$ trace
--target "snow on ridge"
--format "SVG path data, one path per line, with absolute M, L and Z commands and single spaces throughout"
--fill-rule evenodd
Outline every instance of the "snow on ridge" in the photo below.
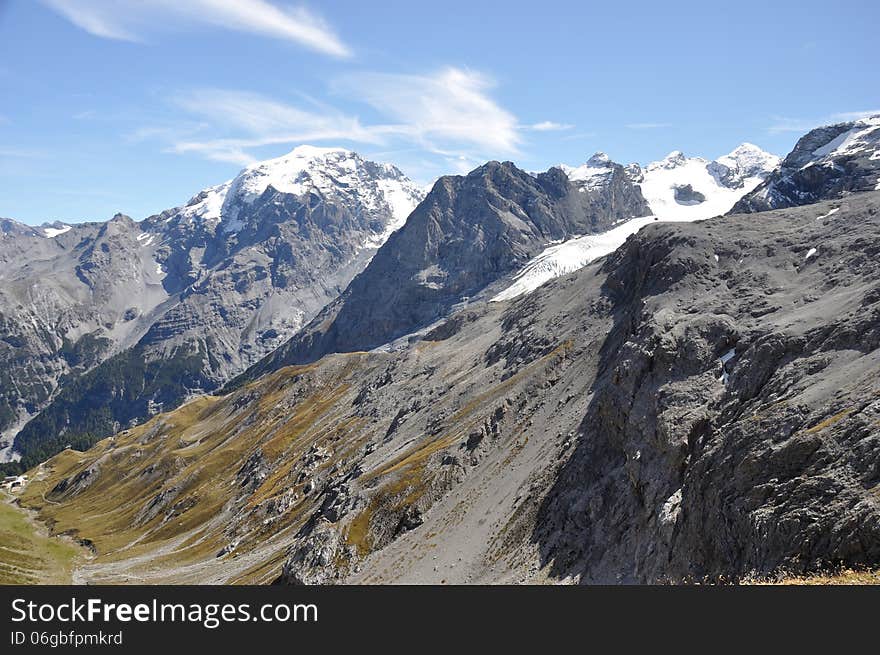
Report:
M 829 142 L 811 152 L 817 158 L 833 157 L 857 153 L 877 143 L 880 138 L 880 114 L 853 121 L 853 127 L 840 134 Z
M 217 222 L 221 219 L 221 213 L 224 201 L 232 184 L 232 179 L 222 184 L 207 188 L 195 196 L 182 210 L 182 214 L 189 219 L 199 219 L 210 223 Z
M 603 233 L 580 236 L 563 242 L 549 245 L 544 251 L 529 261 L 515 276 L 512 284 L 492 298 L 489 302 L 498 302 L 512 299 L 531 292 L 550 280 L 578 270 L 595 260 L 612 252 L 622 245 L 628 237 L 637 232 L 643 227 L 656 221 L 655 216 L 646 216 L 628 220 L 616 227 Z

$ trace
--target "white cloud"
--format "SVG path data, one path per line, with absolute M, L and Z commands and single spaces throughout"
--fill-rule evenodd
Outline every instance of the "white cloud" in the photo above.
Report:
M 525 129 L 544 132 L 549 131 L 563 131 L 572 129 L 575 125 L 558 123 L 553 121 L 545 121 L 526 126 L 523 128 Z
M 385 128 L 384 133 L 421 142 L 428 149 L 438 153 L 447 153 L 461 148 L 476 149 L 480 154 L 517 154 L 520 141 L 517 120 L 512 114 L 498 105 L 488 94 L 494 83 L 481 73 L 454 68 L 448 68 L 432 75 L 410 75 L 375 73 L 350 75 L 336 81 L 335 89 L 348 93 L 372 106 L 393 122 Z
M 181 23 L 201 24 L 288 40 L 322 53 L 338 57 L 348 57 L 350 51 L 323 19 L 304 8 L 283 9 L 265 0 L 116 0 L 112 3 L 105 0 L 43 0 L 43 2 L 82 29 L 96 36 L 115 40 L 141 41 L 143 32 L 158 30 L 171 23 L 177 26 Z
M 171 138 L 170 152 L 195 153 L 214 160 L 248 164 L 254 161 L 253 148 L 272 145 L 296 145 L 309 142 L 350 142 L 384 147 L 413 148 L 455 162 L 458 169 L 476 161 L 517 154 L 520 137 L 517 119 L 493 101 L 487 92 L 492 84 L 480 74 L 456 69 L 448 69 L 433 75 L 406 75 L 372 74 L 351 75 L 337 82 L 334 88 L 376 109 L 381 116 L 376 122 L 366 124 L 358 117 L 312 101 L 297 106 L 254 93 L 217 89 L 207 89 L 179 96 L 173 100 L 177 106 L 208 124 L 210 128 L 199 130 L 199 138 L 183 137 Z M 162 138 L 163 128 L 141 128 L 139 136 Z M 174 130 L 165 130 L 166 138 Z
M 643 122 L 639 123 L 631 123 L 624 126 L 629 129 L 638 130 L 642 130 L 659 129 L 668 127 L 672 127 L 670 123 L 648 122 Z
M 197 140 L 177 140 L 170 150 L 179 153 L 197 153 L 214 160 L 248 164 L 256 160 L 246 150 L 262 146 L 325 141 L 349 141 L 374 144 L 385 144 L 384 132 L 395 130 L 386 126 L 364 127 L 358 119 L 323 106 L 319 111 L 310 111 L 252 93 L 215 89 L 208 89 L 176 98 L 175 102 L 179 107 L 208 121 L 212 128 L 234 136 Z

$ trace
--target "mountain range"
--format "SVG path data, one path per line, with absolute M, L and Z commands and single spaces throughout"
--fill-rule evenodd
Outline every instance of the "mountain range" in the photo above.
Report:
M 747 143 L 715 162 L 674 153 L 648 166 L 617 164 L 599 152 L 582 165 L 529 174 L 510 162 L 488 162 L 467 175 L 442 177 L 425 195 L 392 166 L 373 164 L 348 151 L 299 148 L 288 156 L 249 167 L 234 180 L 196 195 L 188 204 L 136 223 L 120 215 L 107 223 L 33 228 L 3 221 L 2 271 L 20 290 L 0 307 L 13 340 L 3 339 L 11 379 L 1 387 L 16 426 L 15 448 L 33 477 L 20 499 L 59 533 L 75 534 L 95 555 L 77 574 L 88 582 L 640 582 L 727 580 L 880 563 L 880 431 L 880 314 L 879 219 L 880 118 L 814 129 L 782 160 Z
M 5 220 L 0 245 L 0 318 L 4 337 L 0 347 L 0 427 L 7 442 L 15 435 L 15 449 L 29 465 L 69 444 L 82 448 L 130 423 L 175 406 L 195 394 L 209 392 L 282 343 L 341 292 L 425 194 L 393 166 L 372 163 L 349 151 L 303 147 L 281 158 L 250 166 L 229 182 L 200 192 L 185 205 L 136 222 L 120 214 L 107 222 L 31 228 Z

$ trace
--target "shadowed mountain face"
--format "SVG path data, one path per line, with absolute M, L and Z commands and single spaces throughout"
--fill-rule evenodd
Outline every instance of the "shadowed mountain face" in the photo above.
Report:
M 835 565 L 880 565 L 880 294 L 880 193 L 862 193 L 830 203 L 688 223 L 648 225 L 614 253 L 509 302 L 474 302 L 401 349 L 332 355 L 307 365 L 282 368 L 221 397 L 204 397 L 100 443 L 85 453 L 66 450 L 35 471 L 22 499 L 60 532 L 74 530 L 94 543 L 97 555 L 78 574 L 87 581 L 206 582 L 633 582 L 732 579 L 781 571 L 808 572 Z
M 741 199 L 732 209 L 732 213 L 760 211 L 803 205 L 841 197 L 850 192 L 880 190 L 880 115 L 855 121 L 822 127 L 813 130 L 802 137 L 777 170 L 752 192 Z
M 446 315 L 453 306 L 478 295 L 497 280 L 519 269 L 550 242 L 607 230 L 614 224 L 651 211 L 621 165 L 606 163 L 606 174 L 600 183 L 590 185 L 572 180 L 559 168 L 533 176 L 508 163 L 491 162 L 464 176 L 444 177 L 436 183 L 428 196 L 398 232 L 381 248 L 364 272 L 356 277 L 343 294 L 288 343 L 245 373 L 237 384 L 287 365 L 311 362 L 328 353 L 372 349 L 424 327 Z

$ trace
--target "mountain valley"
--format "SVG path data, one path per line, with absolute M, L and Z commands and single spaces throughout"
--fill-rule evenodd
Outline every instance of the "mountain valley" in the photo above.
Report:
M 55 534 L 78 540 L 91 554 L 76 566 L 75 580 L 86 583 L 344 584 L 353 583 L 669 583 L 746 581 L 880 567 L 880 148 L 876 117 L 812 130 L 782 160 L 746 143 L 715 162 L 674 152 L 658 163 L 621 165 L 598 152 L 583 165 L 530 174 L 510 162 L 487 162 L 466 175 L 442 176 L 426 194 L 390 165 L 374 164 L 349 151 L 300 147 L 288 156 L 250 166 L 231 182 L 201 192 L 187 204 L 137 223 L 122 215 L 102 224 L 28 226 L 4 220 L 0 256 L 8 381 L 0 380 L 7 433 L 14 436 L 30 480 L 16 498 Z

